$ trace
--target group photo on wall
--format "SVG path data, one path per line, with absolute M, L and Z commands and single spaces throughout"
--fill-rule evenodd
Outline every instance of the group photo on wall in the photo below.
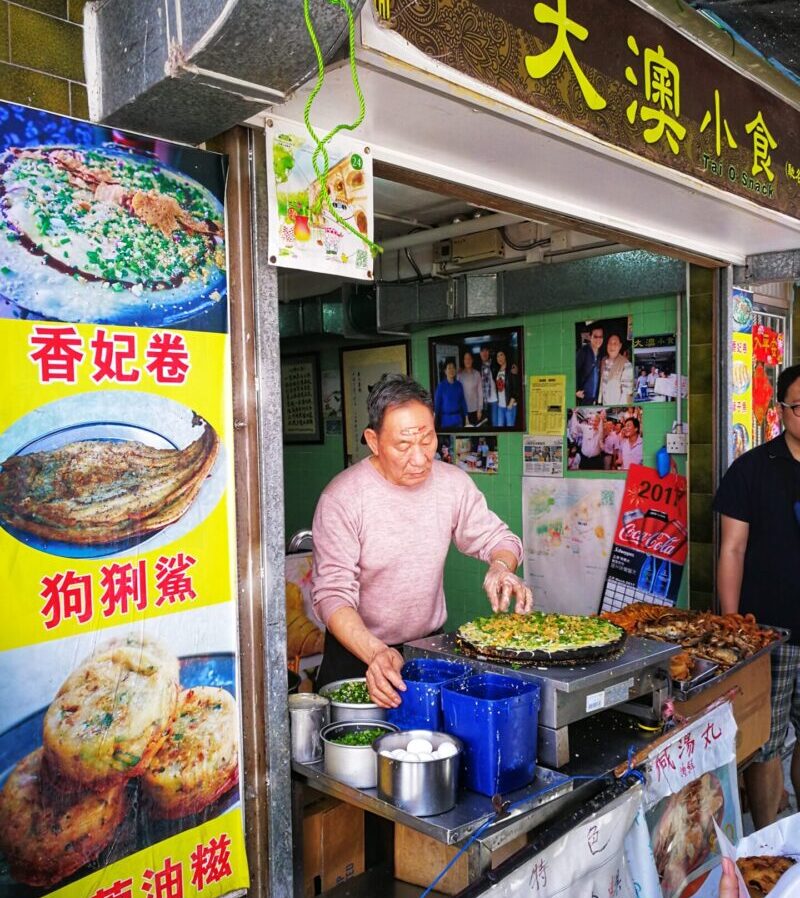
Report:
M 627 405 L 633 401 L 634 394 L 635 376 L 632 358 L 632 316 L 622 316 L 615 318 L 576 322 L 575 397 L 579 406 L 601 405 Z
M 521 431 L 525 429 L 523 351 L 522 328 L 516 327 L 475 334 L 453 334 L 429 339 L 431 385 L 437 430 L 454 432 L 473 427 L 479 427 L 486 431 Z

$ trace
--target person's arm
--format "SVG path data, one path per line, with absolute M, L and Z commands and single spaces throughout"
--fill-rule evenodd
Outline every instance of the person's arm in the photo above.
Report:
M 744 567 L 744 562 L 749 533 L 749 524 L 721 513 L 721 541 L 717 572 L 717 590 L 722 614 L 733 614 L 738 612 Z
M 360 523 L 356 504 L 345 505 L 326 491 L 320 497 L 312 524 L 314 544 L 311 588 L 313 608 L 318 617 L 345 648 L 368 665 L 367 682 L 374 700 L 383 707 L 396 706 L 401 701 L 392 687 L 404 689 L 399 672 L 402 665 L 402 657 L 369 632 L 358 612 L 360 593 L 359 583 L 361 546 L 359 536 Z
M 497 515 L 488 509 L 485 498 L 468 477 L 462 496 L 453 535 L 456 546 L 462 553 L 487 562 L 489 566 L 483 585 L 493 611 L 507 611 L 513 595 L 517 613 L 527 613 L 533 606 L 532 592 L 515 573 L 522 557 L 522 543 Z
M 368 630 L 357 611 L 348 607 L 341 607 L 328 618 L 327 627 L 343 646 L 367 665 L 366 678 L 370 696 L 380 707 L 389 708 L 399 706 L 401 700 L 396 690 L 406 691 L 401 675 L 401 670 L 404 662 L 401 654 L 381 641 Z
M 468 408 L 464 388 L 462 383 L 456 381 L 458 387 L 459 403 L 459 412 L 463 420 L 466 421 L 468 414 Z

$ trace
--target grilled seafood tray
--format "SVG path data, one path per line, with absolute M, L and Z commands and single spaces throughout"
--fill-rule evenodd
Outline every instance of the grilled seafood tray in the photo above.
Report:
M 688 693 L 696 687 L 702 685 L 704 686 L 715 674 L 719 669 L 719 664 L 712 661 L 700 658 L 693 659 L 692 674 L 690 678 L 683 680 L 672 678 L 673 690 L 676 693 Z
M 674 685 L 679 687 L 673 692 L 673 698 L 679 701 L 686 700 L 735 674 L 744 667 L 788 640 L 791 632 L 787 629 L 771 626 L 762 628 L 773 631 L 779 635 L 779 639 L 767 644 L 750 656 L 727 668 L 722 667 L 718 665 L 716 673 L 702 679 L 692 685 L 692 681 L 687 681 L 681 685 L 674 681 Z M 704 659 L 696 659 L 696 664 Z

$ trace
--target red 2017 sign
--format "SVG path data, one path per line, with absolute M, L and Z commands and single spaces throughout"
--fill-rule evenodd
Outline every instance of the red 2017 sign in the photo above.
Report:
M 655 470 L 641 465 L 632 465 L 629 471 L 615 540 L 617 544 L 681 564 L 685 562 L 687 550 L 687 523 L 686 478 L 677 474 L 670 474 L 661 479 Z

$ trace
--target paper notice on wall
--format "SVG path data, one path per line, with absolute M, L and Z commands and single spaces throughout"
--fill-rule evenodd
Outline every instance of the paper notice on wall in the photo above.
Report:
M 541 609 L 576 614 L 594 614 L 598 611 L 611 550 L 615 526 L 625 484 L 619 480 L 560 479 L 536 477 L 523 477 L 523 517 L 525 580 L 533 588 L 535 604 Z
M 530 377 L 529 425 L 528 429 L 530 433 L 546 435 L 563 435 L 564 427 L 566 379 L 564 375 L 549 375 Z
M 559 477 L 563 476 L 563 436 L 537 435 L 526 434 L 523 438 L 523 474 L 529 476 L 538 476 Z

